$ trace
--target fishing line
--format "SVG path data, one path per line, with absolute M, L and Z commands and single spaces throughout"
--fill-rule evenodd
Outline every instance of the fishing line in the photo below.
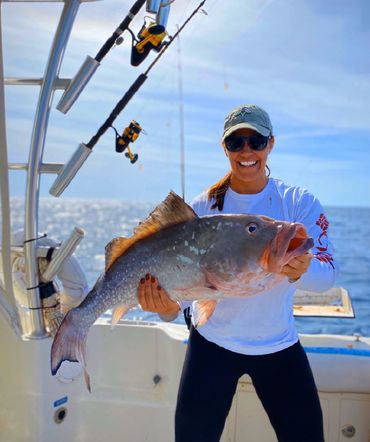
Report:
M 86 145 L 87 148 L 92 149 L 99 140 L 101 136 L 105 133 L 107 129 L 111 127 L 114 121 L 120 113 L 144 83 L 148 77 L 148 75 L 152 69 L 171 44 L 176 38 L 184 28 L 187 24 L 200 9 L 204 4 L 207 0 L 203 0 L 188 18 L 182 25 L 167 44 L 163 46 L 156 58 L 152 61 L 144 73 L 140 74 L 138 77 L 112 111 L 110 115 L 97 132 L 90 140 Z
M 188 0 L 186 5 L 184 7 L 182 14 L 179 18 L 179 22 L 181 22 L 184 18 L 185 14 L 187 13 L 187 9 L 188 9 L 190 4 L 192 0 Z
M 155 90 L 159 90 L 161 89 L 161 85 L 167 80 L 170 74 L 173 74 L 173 70 L 170 70 L 168 66 L 165 66 L 164 71 L 164 75 L 161 75 L 159 79 L 157 79 L 153 84 L 153 88 L 151 88 Z M 136 113 L 135 114 L 135 118 L 136 120 L 140 120 L 141 115 L 143 115 L 145 111 L 148 107 L 148 105 L 142 105 L 144 106 L 140 106 L 140 110 Z M 179 22 L 182 22 L 188 8 L 192 0 L 188 0 L 179 19 Z M 170 4 L 171 3 L 172 3 L 176 0 L 171 0 Z M 179 27 L 177 24 L 177 28 Z
M 177 89 L 179 89 L 179 55 L 177 55 L 177 67 L 170 68 L 168 65 L 165 69 L 165 74 L 160 76 L 160 77 L 154 84 L 153 90 L 160 90 L 162 89 L 161 85 L 165 83 L 173 83 L 173 87 L 176 87 L 177 82 Z M 135 119 L 139 120 L 144 113 L 151 104 L 150 103 L 140 107 L 139 111 L 135 115 Z M 181 23 L 188 10 L 192 0 L 188 0 L 182 11 L 182 12 L 178 20 Z M 161 137 L 162 134 L 169 134 L 167 129 L 164 131 L 158 131 L 157 140 L 163 140 L 168 141 L 167 138 Z M 178 97 L 174 100 L 170 100 L 170 103 L 173 102 L 173 111 L 169 110 L 170 113 L 174 112 L 179 108 L 175 106 L 174 101 L 178 101 Z M 183 198 L 185 193 L 184 184 L 184 178 L 181 179 L 182 185 L 181 184 Z M 184 154 L 181 150 L 180 157 L 180 164 L 183 164 L 184 159 Z M 173 130 L 172 132 L 171 138 L 175 138 L 179 136 L 174 134 Z M 184 176 L 184 171 L 182 166 L 181 171 L 182 176 Z M 180 45 L 180 36 L 177 37 L 178 43 Z M 168 120 L 172 128 L 171 121 L 173 120 Z M 180 133 L 184 129 L 180 127 Z M 154 100 L 159 99 L 159 98 L 154 97 Z M 169 93 L 171 96 L 171 92 L 169 89 Z M 180 27 L 177 25 L 177 29 Z M 177 96 L 179 93 L 177 90 Z M 170 77 L 170 80 L 167 79 Z M 180 125 L 181 127 L 181 120 Z

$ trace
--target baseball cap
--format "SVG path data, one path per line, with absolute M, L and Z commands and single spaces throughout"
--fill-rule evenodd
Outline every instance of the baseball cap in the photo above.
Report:
M 228 136 L 235 131 L 242 128 L 248 128 L 254 130 L 264 136 L 269 136 L 273 134 L 273 128 L 268 113 L 263 109 L 256 105 L 247 104 L 238 107 L 232 110 L 225 119 L 224 125 L 224 129 L 222 137 L 222 142 Z

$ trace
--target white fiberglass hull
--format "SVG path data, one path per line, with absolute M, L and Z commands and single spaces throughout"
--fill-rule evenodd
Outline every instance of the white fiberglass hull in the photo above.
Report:
M 112 328 L 105 319 L 100 319 L 90 332 L 88 340 L 88 367 L 91 377 L 92 393 L 88 393 L 82 376 L 67 384 L 50 375 L 49 358 L 51 339 L 23 341 L 18 338 L 5 321 L 0 320 L 0 392 L 0 441 L 29 442 L 72 442 L 131 441 L 170 442 L 174 440 L 173 419 L 179 378 L 186 348 L 188 333 L 185 327 L 175 324 L 124 322 Z M 361 338 L 359 342 L 353 337 L 321 335 L 302 335 L 301 340 L 307 350 L 319 390 L 325 421 L 325 440 L 329 442 L 346 441 L 367 442 L 370 431 L 370 338 Z M 271 442 L 277 440 L 247 375 L 240 380 L 231 411 L 221 441 L 246 441 Z

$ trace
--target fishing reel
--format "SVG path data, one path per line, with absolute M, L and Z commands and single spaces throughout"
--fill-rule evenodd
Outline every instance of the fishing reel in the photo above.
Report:
M 118 132 L 113 126 L 111 127 L 115 130 L 116 136 L 116 152 L 121 153 L 127 149 L 125 155 L 130 161 L 133 165 L 138 159 L 138 154 L 132 152 L 129 145 L 137 140 L 141 132 L 145 133 L 139 123 L 134 120 L 132 120 L 127 128 L 126 126 L 121 136 Z
M 152 49 L 158 52 L 168 43 L 163 41 L 167 34 L 164 26 L 155 22 L 149 22 L 147 25 L 145 22 L 141 29 L 137 35 L 138 40 L 133 37 L 133 41 L 131 53 L 131 66 L 137 66 L 142 63 Z
M 170 5 L 176 0 L 146 0 L 146 12 L 154 15 L 154 17 L 148 16 L 144 19 L 144 23 L 137 35 L 127 26 L 125 28 L 131 34 L 132 40 L 131 59 L 130 61 L 132 66 L 139 66 L 145 59 L 151 50 L 154 50 L 159 53 L 163 47 L 169 43 L 169 41 L 163 41 L 167 34 L 166 29 L 170 9 Z M 123 37 L 119 34 L 114 42 L 118 47 L 123 41 Z

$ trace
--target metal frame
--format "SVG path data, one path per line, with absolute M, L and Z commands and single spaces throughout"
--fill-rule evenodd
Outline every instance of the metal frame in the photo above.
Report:
M 80 3 L 78 0 L 65 2 L 48 60 L 39 96 L 31 139 L 28 164 L 25 209 L 25 242 L 24 250 L 26 261 L 26 279 L 29 292 L 30 319 L 32 332 L 28 337 L 33 339 L 44 338 L 46 334 L 42 313 L 40 309 L 41 305 L 38 286 L 37 249 L 36 241 L 28 241 L 37 238 L 38 232 L 38 210 L 41 167 L 44 147 L 52 100 L 55 89 L 55 85 L 64 53 Z
M 26 260 L 26 278 L 29 289 L 29 309 L 30 332 L 26 337 L 30 339 L 41 339 L 47 336 L 44 325 L 38 286 L 37 247 L 37 241 L 28 241 L 37 238 L 38 232 L 38 210 L 40 181 L 41 173 L 57 173 L 63 165 L 55 164 L 43 164 L 42 160 L 50 112 L 54 91 L 63 88 L 68 84 L 68 80 L 58 78 L 59 70 L 77 12 L 82 1 L 76 0 L 65 0 L 60 19 L 51 48 L 44 75 L 42 79 L 25 79 L 4 78 L 2 66 L 2 43 L 1 47 L 1 73 L 0 110 L 3 117 L 0 122 L 1 162 L 1 200 L 3 216 L 2 239 L 2 249 L 4 280 L 5 287 L 1 290 L 0 303 L 1 311 L 6 313 L 8 322 L 16 323 L 19 330 L 19 323 L 13 289 L 11 273 L 11 246 L 10 242 L 11 231 L 8 174 L 8 169 L 21 170 L 26 170 L 27 175 L 26 186 L 24 229 L 25 235 L 24 253 Z M 30 146 L 28 164 L 8 164 L 7 151 L 4 94 L 4 84 L 13 85 L 41 85 L 34 121 Z M 10 300 L 3 295 L 3 291 L 12 299 Z
M 0 311 L 3 315 L 9 325 L 12 325 L 17 334 L 20 334 L 19 322 L 17 312 L 14 306 L 14 297 L 11 273 L 10 239 L 11 235 L 10 209 L 8 171 L 7 167 L 8 163 L 5 112 L 5 100 L 3 76 L 2 34 L 0 31 L 0 114 L 4 117 L 0 119 L 0 190 L 2 221 L 1 243 L 2 255 L 2 265 L 4 276 L 4 287 L 0 286 Z M 0 24 L 1 22 L 1 6 L 0 8 Z

